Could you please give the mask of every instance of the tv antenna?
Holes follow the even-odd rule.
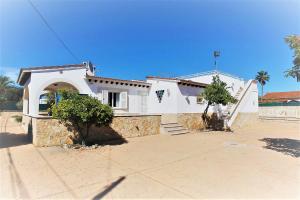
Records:
[[[221,56],[220,55],[220,51],[215,51],[213,52],[214,60],[214,65],[216,72],[217,70],[217,57]]]

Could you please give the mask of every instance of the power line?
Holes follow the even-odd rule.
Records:
[[[55,37],[62,45],[66,50],[76,61],[80,63],[81,62],[80,60],[72,51],[57,33],[50,25],[47,21],[46,19],[38,9],[33,3],[31,0],[28,0],[28,1],[31,6],[39,16],[42,20],[44,23],[53,34]]]

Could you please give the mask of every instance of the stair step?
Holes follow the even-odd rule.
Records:
[[[161,123],[161,125],[178,125],[178,123],[176,122],[173,122],[169,123]]]
[[[181,128],[183,126],[179,125],[174,125],[172,126],[168,125],[170,126],[163,125],[163,127],[168,129],[169,128]]]
[[[183,128],[179,129],[171,130],[166,130],[171,133],[176,132],[188,131],[186,130],[188,129]]]
[[[173,133],[171,135],[173,136],[187,134],[191,132],[187,131],[183,132],[185,131],[181,132]]]

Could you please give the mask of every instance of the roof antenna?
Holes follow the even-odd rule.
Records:
[[[221,56],[220,55],[220,51],[215,51],[213,52],[214,58],[214,64],[215,70],[217,73],[217,57]]]

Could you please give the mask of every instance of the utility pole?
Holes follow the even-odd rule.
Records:
[[[220,55],[220,51],[214,51],[213,56],[214,54],[214,63],[215,71],[217,71],[217,57],[221,56]]]

